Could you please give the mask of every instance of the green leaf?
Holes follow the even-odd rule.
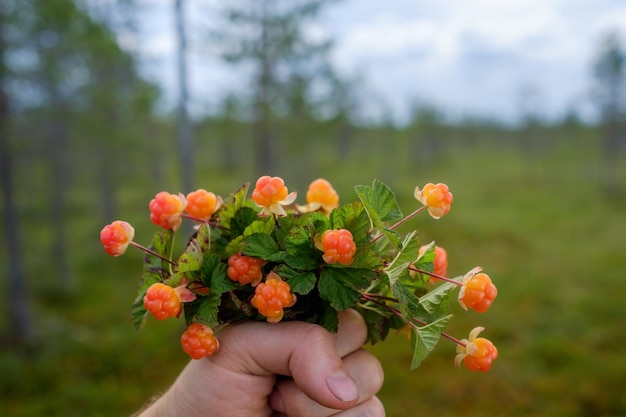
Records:
[[[395,222],[402,219],[403,215],[397,203],[395,195],[391,189],[381,181],[376,178],[373,182],[371,187],[367,186],[359,185],[355,187],[357,194],[363,203],[368,212],[372,209],[374,210],[378,218],[382,221]]]
[[[315,286],[317,279],[316,275],[312,272],[308,271],[303,272],[292,269],[285,265],[280,265],[273,270],[277,274],[283,279],[288,282],[293,292],[298,294],[305,295],[309,293]]]
[[[422,362],[435,347],[439,340],[444,328],[452,317],[452,315],[448,315],[422,327],[417,327],[411,326],[411,342],[413,353],[412,362],[410,368],[412,371],[419,366]]]
[[[151,244],[149,248],[164,258],[169,259],[171,251],[173,238],[173,230],[165,230],[163,231],[159,231],[154,234]],[[169,269],[170,264],[160,258],[148,253],[145,253],[144,258],[144,272],[155,273],[160,273]]]
[[[417,237],[417,232],[413,231],[407,235],[402,243],[401,247],[396,256],[385,269],[385,271],[389,279],[390,284],[392,288],[400,279],[401,276],[407,277],[407,274],[409,266],[417,257],[419,246],[419,241]]]
[[[442,304],[447,302],[452,291],[459,286],[452,283],[444,282],[434,288],[426,294],[421,297],[419,301],[420,305],[427,313],[432,315],[441,310]],[[461,276],[456,278],[460,283],[463,277]]]
[[[294,225],[284,239],[284,245],[286,252],[285,263],[294,269],[305,270],[312,270],[318,268],[321,262],[321,257],[322,253],[315,247],[313,240],[316,230],[314,224],[314,218],[311,216],[307,216]]]
[[[211,294],[221,294],[227,291],[233,290],[238,288],[239,284],[231,280],[227,275],[227,265],[219,260],[219,255],[213,254],[204,259],[201,269],[201,276],[203,284],[209,289]]]
[[[230,224],[236,213],[245,205],[246,201],[246,197],[250,184],[251,183],[245,183],[239,188],[229,196],[229,198],[225,200],[225,205],[219,210],[219,214],[220,224],[227,229],[230,228]]]
[[[202,223],[199,228],[196,235],[195,239],[202,254],[209,253],[211,248],[211,229],[208,223]]]
[[[242,235],[248,226],[249,226],[259,219],[258,213],[253,209],[249,207],[241,207],[235,214],[230,224],[231,234],[233,236],[237,236]]]
[[[142,328],[145,323],[148,313],[148,312],[144,306],[143,299],[145,295],[145,291],[141,291],[137,296],[133,302],[131,309],[131,315],[134,327],[138,330]]]
[[[330,224],[328,228],[333,229],[347,229],[352,233],[354,242],[358,246],[364,246],[369,244],[369,232],[371,228],[371,222],[365,209],[363,203],[356,201],[342,206],[333,210],[330,215]]]
[[[434,268],[435,250],[435,242],[433,241],[427,245],[423,253],[415,260],[414,264],[415,268],[429,272],[433,272]]]
[[[211,293],[207,296],[201,298],[201,301],[194,315],[193,320],[209,325],[214,324],[218,322],[218,316],[219,308],[221,304],[221,295],[213,293]]]
[[[321,297],[329,302],[334,309],[339,310],[343,310],[354,306],[359,299],[361,294],[359,290],[366,288],[377,275],[374,271],[363,269],[353,269],[333,268],[329,267],[323,269],[321,273],[318,285],[318,289]]]
[[[277,243],[270,235],[263,233],[256,233],[245,237],[242,241],[243,248],[241,252],[245,255],[273,262],[279,262],[283,261],[285,255],[284,251],[281,251]]]
[[[411,318],[417,316],[420,311],[419,299],[412,290],[399,281],[397,281],[391,286],[392,292],[397,299],[399,304],[399,309],[403,316],[405,322],[409,322]]]
[[[186,272],[199,270],[202,262],[203,256],[203,252],[196,239],[192,239],[189,243],[186,248],[177,261],[174,269],[178,272]]]

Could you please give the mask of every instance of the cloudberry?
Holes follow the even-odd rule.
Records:
[[[445,249],[439,246],[434,246],[434,251],[435,257],[433,261],[433,273],[440,276],[446,276],[448,263],[447,257],[447,253]],[[418,254],[419,256],[423,255],[429,245],[425,245],[420,247]],[[433,277],[430,277],[429,282],[432,285],[436,284],[437,279]]]
[[[105,250],[109,255],[116,256],[122,255],[126,250],[128,246],[133,240],[135,233],[134,228],[127,222],[119,220],[116,220],[102,229],[100,235],[101,242]]]
[[[329,213],[339,205],[339,197],[337,193],[330,183],[326,179],[318,178],[310,184],[306,195],[307,207],[308,211],[315,211],[321,208],[324,212]]]
[[[470,333],[469,339],[462,339],[463,345],[457,345],[457,353],[454,364],[458,367],[462,361],[470,371],[477,371],[486,372],[491,368],[493,361],[498,357],[498,351],[494,344],[489,340],[484,338],[478,338],[477,335],[485,329],[482,327],[475,327]]]
[[[331,264],[338,263],[345,266],[352,264],[356,250],[356,245],[353,240],[353,236],[349,230],[345,229],[334,229],[330,230],[326,230],[319,241],[316,241],[316,247],[324,253],[322,257],[326,263]]]
[[[181,337],[181,344],[184,351],[186,353],[193,359],[199,359],[211,355],[217,351],[219,347],[219,342],[210,327],[200,323],[192,323],[187,328]]]
[[[289,193],[281,177],[262,176],[257,181],[252,196],[253,201],[262,209],[261,215],[269,215],[274,214],[280,216],[286,216],[286,212],[282,205],[288,205],[294,202],[297,195],[295,192]]]
[[[276,274],[272,272],[268,277],[265,282],[258,285],[255,290],[255,294],[251,300],[251,304],[258,310],[260,314],[267,318],[268,323],[276,323],[280,321],[284,314],[284,308],[290,307],[294,305],[296,301],[296,297],[291,291],[289,284],[281,279]]]
[[[182,221],[181,215],[185,209],[186,205],[186,200],[184,195],[180,194],[171,194],[164,191],[159,193],[149,202],[149,208],[151,213],[150,218],[155,225],[168,229],[177,230],[179,227]]]
[[[453,196],[446,184],[440,183],[437,184],[427,183],[421,191],[419,187],[415,188],[414,194],[415,198],[428,208],[429,213],[433,218],[438,219],[450,211],[451,204],[453,201]]]
[[[466,311],[469,308],[481,313],[487,311],[496,297],[498,292],[497,289],[487,274],[480,272],[481,268],[478,267],[473,269],[465,275],[458,297],[459,303]]]
[[[148,289],[143,300],[145,308],[149,311],[159,320],[164,320],[170,317],[178,317],[181,311],[181,300],[175,288],[162,283],[154,283]]]
[[[199,219],[206,220],[210,219],[213,214],[219,209],[222,204],[222,199],[214,194],[203,189],[198,189],[198,190],[188,193],[186,197],[186,203],[185,211],[190,215]]]
[[[236,254],[229,257],[228,262],[228,267],[227,272],[228,276],[231,280],[239,282],[241,285],[252,284],[252,286],[256,286],[261,280],[263,276],[262,267],[265,263],[262,259]]]

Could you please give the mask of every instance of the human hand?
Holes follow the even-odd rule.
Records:
[[[367,329],[361,316],[355,310],[346,310],[339,313],[339,330],[334,335],[317,325],[295,321],[272,324],[257,322],[248,322],[229,326],[219,334],[221,347],[216,354],[203,359],[191,361],[168,391],[139,416],[143,417],[163,416],[260,417],[280,416],[295,417],[322,417],[385,416],[383,406],[375,395],[383,384],[383,370],[374,356],[361,348],[366,339]]]

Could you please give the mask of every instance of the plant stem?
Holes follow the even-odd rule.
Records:
[[[387,299],[394,300],[387,297],[374,294],[365,293],[361,295],[365,300],[370,301],[381,306],[386,308],[392,313],[400,318],[404,319],[403,315],[399,310],[384,303],[377,299]],[[466,343],[445,332],[441,332],[441,336],[455,343],[464,347],[466,346]],[[429,324],[415,317],[411,317],[412,322],[406,323],[413,327],[418,328],[415,323],[424,326]]]
[[[454,284],[460,286],[464,285],[462,283],[453,279],[440,275],[420,269],[413,267],[409,267],[408,269],[416,272],[425,274],[437,279]]]
[[[417,209],[396,223],[389,227],[389,230],[393,230],[400,226],[406,222],[425,209],[428,206],[422,206]],[[380,239],[380,238],[385,234],[381,233],[380,234],[373,238],[369,243],[373,243]]]
[[[154,256],[160,259],[165,262],[169,263],[171,265],[175,265],[175,263],[169,259],[146,247],[140,244],[133,241],[131,241],[130,244],[140,249],[145,252]]]

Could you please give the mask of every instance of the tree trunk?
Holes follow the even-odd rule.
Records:
[[[4,237],[7,249],[7,285],[6,290],[9,327],[9,338],[16,343],[22,343],[30,340],[33,336],[32,316],[28,299],[24,272],[21,261],[19,222],[15,205],[13,190],[13,167],[10,149],[9,136],[9,113],[8,98],[5,91],[6,75],[6,68],[4,64],[5,49],[4,36],[4,27],[0,13],[0,184],[2,192],[4,231]]]

